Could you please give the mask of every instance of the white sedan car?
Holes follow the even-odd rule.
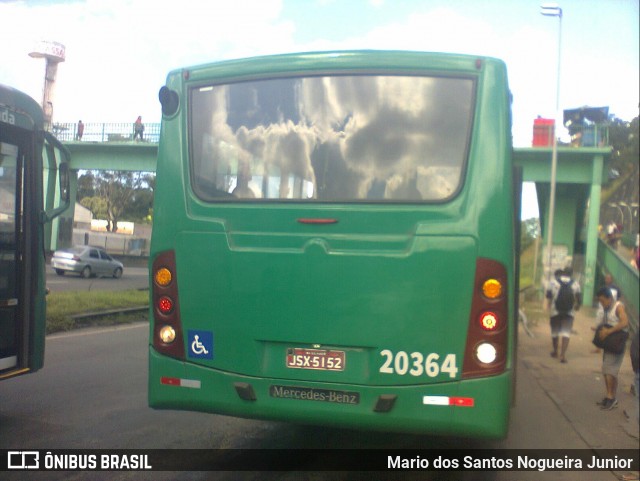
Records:
[[[72,272],[79,273],[82,277],[87,278],[94,276],[108,276],[116,278],[120,278],[123,273],[123,264],[114,259],[101,248],[89,246],[77,246],[71,248],[58,250],[54,252],[51,262],[53,268],[58,275],[63,275],[67,272]]]

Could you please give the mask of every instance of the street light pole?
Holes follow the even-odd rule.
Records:
[[[46,62],[42,102],[42,107],[44,115],[45,130],[50,131],[53,125],[53,111],[54,105],[53,100],[57,74],[58,64],[65,61],[65,46],[57,42],[42,41],[37,45],[36,49],[28,55],[34,58],[44,58]]]
[[[629,228],[629,232],[632,232],[633,226],[633,215],[630,204],[629,206],[625,201],[620,201],[618,202],[619,206],[625,207],[629,212],[629,217],[630,223]],[[624,229],[624,217],[623,215],[623,231]]]
[[[547,242],[548,266],[548,273],[547,282],[550,282],[552,273],[552,258],[553,236],[554,217],[556,190],[557,164],[557,130],[559,109],[560,87],[561,49],[562,15],[562,9],[556,4],[542,4],[540,13],[545,16],[552,16],[558,18],[558,45],[557,60],[555,117],[553,129],[553,137],[551,167],[550,192],[548,226],[547,231],[548,235]]]

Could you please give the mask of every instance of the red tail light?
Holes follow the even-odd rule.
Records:
[[[494,312],[486,311],[481,314],[480,319],[480,326],[483,330],[488,331],[492,331],[497,330],[499,326],[498,317]]]
[[[483,258],[478,258],[476,264],[476,270],[472,302],[462,374],[462,378],[471,378],[499,374],[505,370],[507,357],[508,343],[508,281],[505,267],[500,262]]]
[[[153,346],[159,353],[181,359],[185,358],[183,336],[178,298],[178,283],[174,251],[164,251],[157,256],[153,262],[152,269],[152,293],[154,330],[153,331]]]
[[[157,306],[159,310],[162,314],[168,314],[172,311],[173,307],[173,302],[171,298],[164,296],[158,300],[158,304]]]

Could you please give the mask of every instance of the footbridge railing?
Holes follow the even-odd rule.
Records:
[[[627,310],[635,329],[638,329],[638,315],[640,291],[639,282],[639,272],[630,264],[629,260],[620,255],[618,252],[609,246],[604,241],[600,239],[598,245],[598,266],[607,273],[611,274],[617,286],[621,289]]]
[[[60,141],[67,142],[77,141],[86,142],[133,142],[135,135],[134,122],[116,123],[83,123],[83,127],[75,123],[55,123],[52,128],[52,132]],[[159,139],[160,129],[160,123],[144,123],[144,130],[142,136],[142,142],[157,143]],[[134,141],[140,141],[139,137]]]

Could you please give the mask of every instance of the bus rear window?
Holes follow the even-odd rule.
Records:
[[[195,194],[205,201],[234,200],[282,200],[328,202],[401,202],[442,201],[454,196],[463,180],[472,122],[475,85],[473,79],[441,77],[355,75],[283,78],[198,87],[190,91],[190,148],[192,183]]]

